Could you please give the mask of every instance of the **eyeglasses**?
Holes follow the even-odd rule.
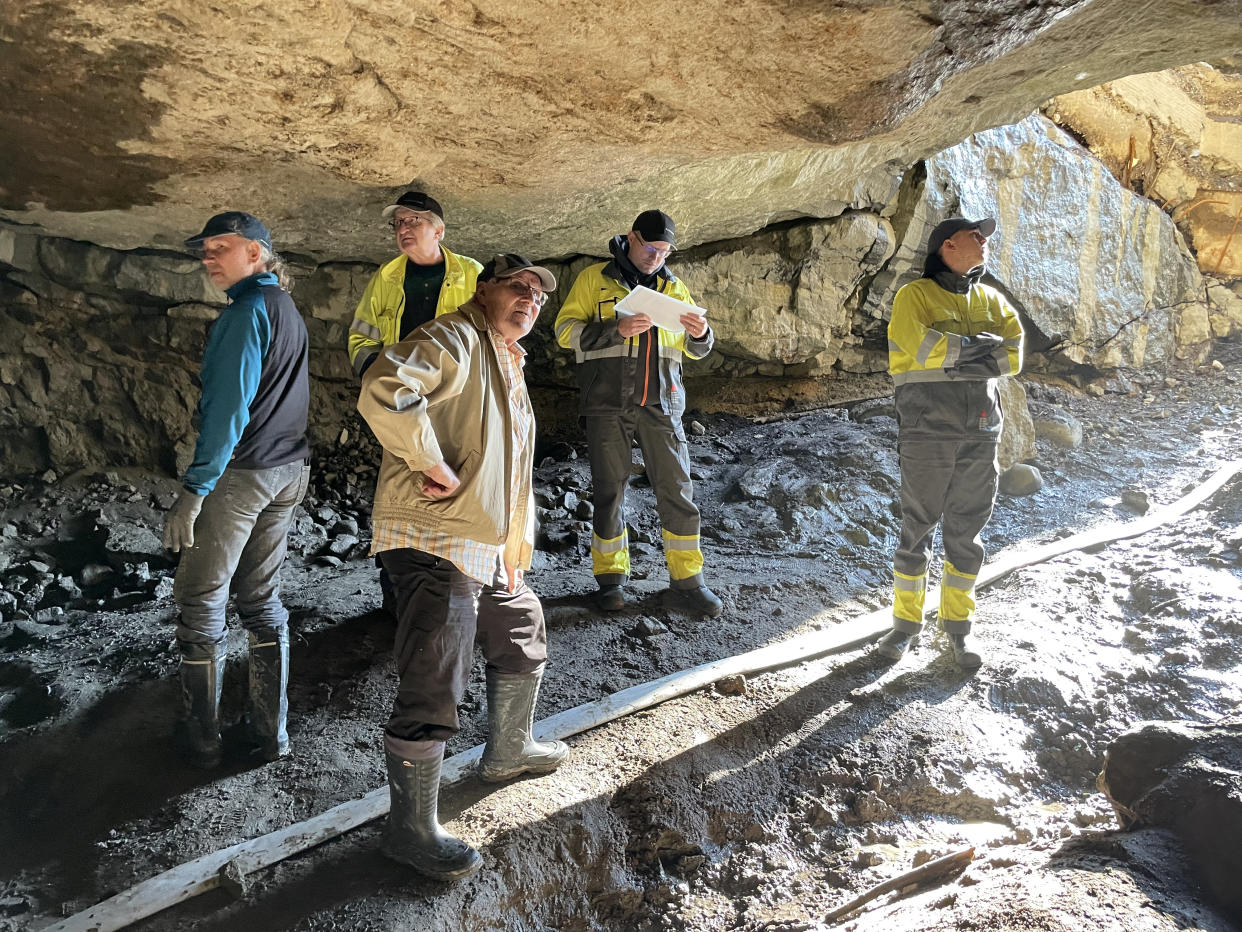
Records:
[[[661,249],[649,245],[637,231],[633,231],[639,243],[646,252],[653,258],[664,259],[675,250],[672,246]]]
[[[517,293],[522,297],[532,300],[538,307],[542,308],[546,303],[548,299],[548,295],[524,282],[516,279],[511,278],[504,283],[510,289]]]
[[[411,215],[406,217],[394,218],[387,224],[395,231],[399,231],[404,227],[415,229],[421,224],[432,222],[428,218],[418,215]]]

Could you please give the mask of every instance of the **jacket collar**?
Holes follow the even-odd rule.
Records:
[[[445,264],[445,280],[447,284],[454,286],[463,283],[465,278],[459,258],[441,244],[440,248]],[[387,280],[398,285],[403,283],[408,257],[401,253],[381,267],[381,275]]]
[[[628,258],[628,243],[625,235],[616,235],[609,243],[609,251],[613,257],[604,268],[603,274],[630,289],[641,283],[644,277]],[[663,263],[651,276],[647,277],[652,283],[656,290],[659,290],[659,278],[672,283],[677,280]]]
[[[249,289],[280,284],[278,278],[273,272],[265,271],[247,277],[228,287],[225,292],[230,299],[234,301],[242,294]]]

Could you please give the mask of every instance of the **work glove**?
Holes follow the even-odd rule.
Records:
[[[1004,342],[1002,337],[993,333],[985,332],[972,336],[962,336],[961,341],[961,347],[957,361],[959,365],[991,356],[994,350]]]
[[[1000,365],[993,356],[988,356],[963,363],[945,370],[946,375],[951,379],[984,380],[995,377],[1000,376]]]
[[[194,546],[194,526],[201,509],[205,497],[183,489],[177,500],[169,510],[166,517],[163,541],[165,548],[178,553],[184,549],[188,550]]]

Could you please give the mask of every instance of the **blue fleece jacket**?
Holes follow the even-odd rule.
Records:
[[[201,373],[200,429],[194,458],[182,481],[189,491],[202,495],[210,493],[230,462],[245,468],[264,468],[294,461],[307,455],[306,426],[308,394],[307,339],[304,325],[287,293],[280,289],[276,275],[266,272],[243,279],[225,290],[232,302],[213,325],[203,358]]]

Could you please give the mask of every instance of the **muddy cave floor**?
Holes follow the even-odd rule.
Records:
[[[1147,719],[1214,720],[1237,710],[1242,690],[1242,486],[1236,480],[1189,516],[1143,536],[1020,570],[981,593],[978,631],[986,662],[973,676],[958,672],[930,624],[915,650],[895,666],[878,663],[865,648],[700,691],[571,739],[572,756],[557,774],[492,788],[470,777],[442,793],[441,819],[484,852],[484,871],[457,887],[420,880],[377,854],[380,821],[254,875],[244,897],[213,891],[134,925],[137,930],[211,929],[808,930],[851,896],[928,858],[974,844],[977,858],[958,879],[924,890],[885,895],[838,925],[846,929],[1234,929],[1202,894],[1173,836],[1155,829],[1123,835],[1094,781],[1110,740]],[[380,732],[395,684],[390,655],[392,624],[380,612],[375,569],[364,554],[374,451],[356,439],[320,458],[284,573],[284,598],[292,613],[291,758],[259,767],[237,757],[209,776],[182,765],[168,744],[178,705],[169,564],[158,549],[159,513],[173,498],[173,480],[126,471],[0,485],[0,576],[15,600],[0,604],[0,930],[40,928],[179,863],[315,815],[384,784]],[[600,616],[589,604],[589,474],[579,446],[553,445],[538,472],[543,548],[530,582],[545,601],[551,658],[539,706],[540,718],[666,674],[834,623],[885,606],[896,521],[895,422],[874,404],[760,424],[730,416],[698,416],[691,448],[711,581],[727,603],[723,618],[697,621],[668,600],[651,491],[636,475],[630,509],[636,568],[632,605],[616,616]],[[1070,534],[1170,503],[1241,452],[1242,353],[1224,351],[1225,368],[1109,382],[1102,398],[1049,378],[1025,381],[1035,412],[1068,412],[1083,424],[1084,444],[1072,451],[1037,442],[1044,489],[1029,498],[1000,497],[985,540],[992,557]],[[481,742],[487,714],[479,659],[450,755]],[[240,713],[245,637],[233,627],[225,718]]]

